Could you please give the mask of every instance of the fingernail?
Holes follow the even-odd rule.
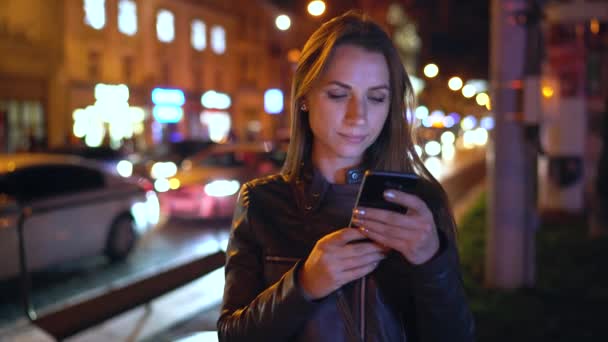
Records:
[[[395,193],[391,191],[386,191],[384,194],[384,196],[388,198],[393,199],[395,198]]]

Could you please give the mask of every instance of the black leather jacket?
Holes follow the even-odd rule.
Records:
[[[306,181],[290,184],[280,174],[249,182],[242,187],[234,217],[227,253],[225,290],[218,326],[219,341],[363,341],[356,329],[361,318],[358,282],[354,282],[320,300],[310,301],[299,287],[296,276],[301,265],[318,239],[327,234],[328,221],[337,221],[319,208],[329,185],[317,171]],[[368,278],[366,289],[365,311],[366,341],[474,341],[474,322],[464,294],[455,244],[446,234],[440,234],[443,243],[439,253],[425,264],[416,266],[409,263],[396,252],[388,256]],[[336,229],[347,226],[354,199],[342,211],[346,222],[338,220]],[[352,170],[346,175],[349,183],[358,183],[361,177],[359,170]]]

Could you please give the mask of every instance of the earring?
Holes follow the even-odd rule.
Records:
[[[308,110],[308,108],[306,104],[304,103],[302,103],[300,107],[301,111],[307,112]]]

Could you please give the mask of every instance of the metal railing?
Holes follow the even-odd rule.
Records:
[[[26,206],[24,207],[20,207],[18,220],[17,223],[17,229],[19,248],[20,283],[23,305],[26,316],[29,320],[33,322],[38,318],[35,310],[33,307],[31,297],[31,276],[28,269],[26,247],[25,249],[24,228],[25,221],[32,213],[31,207]]]
[[[201,256],[189,261],[153,274],[118,287],[112,287],[107,291],[74,303],[66,305],[55,311],[37,311],[32,303],[31,280],[31,274],[28,267],[26,245],[24,230],[27,219],[36,214],[30,206],[21,206],[18,218],[17,227],[20,275],[19,276],[22,301],[26,317],[33,323],[57,339],[61,340],[93,326],[136,307],[150,302],[158,297],[187,284],[223,266],[225,261],[225,254],[222,250],[210,255]]]

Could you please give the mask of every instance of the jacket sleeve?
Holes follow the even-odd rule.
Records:
[[[399,255],[405,265],[404,270],[410,291],[410,295],[404,306],[411,308],[405,312],[406,323],[406,331],[409,336],[417,336],[413,340],[426,341],[475,341],[475,326],[473,317],[468,305],[463,286],[458,255],[454,240],[439,229],[441,244],[439,252],[430,260],[421,265],[413,265]]]
[[[262,248],[256,238],[250,220],[250,204],[252,200],[249,187],[246,183],[239,194],[232,225],[227,252],[227,258],[225,270],[225,284],[223,301],[218,322],[218,335],[220,341],[241,341],[264,340],[269,341],[284,340],[297,333],[319,304],[307,299],[297,284],[297,271],[300,266],[299,262],[278,281],[264,290],[263,253]]]

